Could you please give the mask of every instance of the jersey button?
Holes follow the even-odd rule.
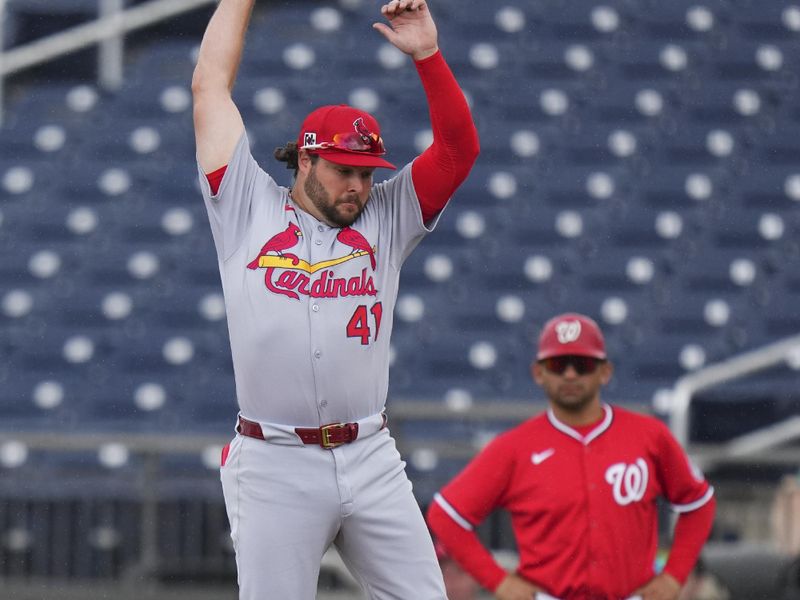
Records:
[[[324,230],[324,227],[321,225],[318,226],[318,231],[321,232],[325,231]]]
[[[316,239],[315,242],[316,245],[322,245],[322,240],[318,239]]]
[[[327,400],[322,400],[319,404],[320,407],[326,407],[328,404]]]
[[[323,353],[319,350],[317,350],[314,352],[314,356],[317,358],[320,358],[322,354]]]
[[[319,310],[319,305],[315,304],[311,307],[314,312],[318,312]]]

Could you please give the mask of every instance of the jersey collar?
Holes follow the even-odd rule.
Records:
[[[603,420],[584,437],[576,430],[558,420],[551,407],[547,409],[547,414],[548,419],[553,427],[580,442],[584,445],[587,445],[609,428],[613,419],[613,410],[610,405],[603,403],[602,407],[605,413]]]

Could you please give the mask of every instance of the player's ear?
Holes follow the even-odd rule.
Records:
[[[533,379],[538,385],[542,385],[542,371],[543,367],[538,361],[534,360],[530,366],[531,374]]]
[[[612,361],[605,361],[601,366],[601,370],[600,372],[602,385],[606,385],[611,379],[613,375],[614,369]]]
[[[312,162],[311,155],[305,150],[298,150],[298,171],[304,175],[308,175],[313,165],[313,160]]]

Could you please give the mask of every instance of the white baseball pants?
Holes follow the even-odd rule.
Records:
[[[446,600],[445,588],[430,535],[414,496],[401,459],[387,428],[331,450],[290,440],[270,442],[237,435],[231,443],[226,462],[221,468],[221,480],[235,550],[241,600],[313,600],[316,595],[321,558],[328,547],[334,543],[345,563],[362,586],[370,600]]]

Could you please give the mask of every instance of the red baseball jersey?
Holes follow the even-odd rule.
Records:
[[[713,490],[665,426],[654,418],[604,404],[605,418],[585,435],[557,420],[552,410],[533,418],[494,439],[435,499],[437,506],[464,529],[471,530],[497,507],[509,511],[520,557],[518,574],[561,599],[624,599],[653,577],[658,534],[656,498],[665,497],[677,512],[693,511],[711,501]],[[499,583],[496,573],[486,576],[495,580],[481,582],[491,589]]]

